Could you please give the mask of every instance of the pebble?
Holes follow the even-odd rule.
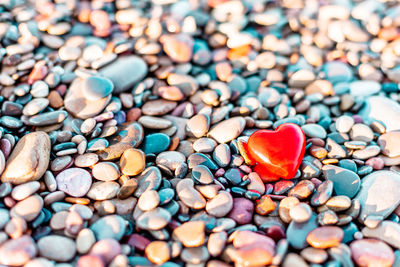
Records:
[[[8,157],[4,171],[1,176],[1,180],[3,183],[8,182],[15,184],[21,184],[26,182],[39,180],[45,172],[49,164],[51,145],[49,136],[43,132],[33,132],[22,137],[15,146],[10,156]]]
[[[182,202],[189,207],[195,209],[201,209],[205,207],[206,205],[206,201],[202,195],[194,188],[194,183],[192,179],[186,178],[178,182],[176,186],[177,195]]]
[[[120,189],[120,185],[117,183],[113,181],[108,181],[106,182],[101,181],[97,182],[94,182],[87,193],[86,196],[94,200],[103,200],[110,199],[114,198],[117,194],[119,189]]]
[[[160,187],[162,178],[160,170],[156,167],[149,167],[144,170],[140,175],[136,177],[138,184],[134,194],[135,197],[140,197],[145,191],[150,190],[156,190]]]
[[[214,178],[212,173],[211,172],[206,166],[202,165],[196,165],[192,170],[192,179],[198,183],[203,184],[208,184],[212,183]]]
[[[20,217],[29,222],[33,221],[40,213],[42,209],[44,204],[43,200],[39,195],[35,194],[25,199],[20,201],[14,206],[11,208],[10,213],[11,217]]]
[[[197,114],[187,121],[186,126],[189,132],[190,131],[195,137],[199,138],[202,137],[207,134],[208,131],[210,126],[210,119],[207,115],[201,114]]]
[[[246,124],[244,119],[241,117],[234,117],[219,123],[212,127],[208,134],[209,137],[214,138],[217,142],[221,144],[226,143],[238,137],[243,131]],[[229,129],[229,132],[227,132],[227,129]]]
[[[147,246],[145,250],[145,254],[147,257],[152,263],[160,265],[166,262],[170,259],[171,250],[169,245],[167,242],[161,241],[153,241]]]
[[[322,169],[324,177],[328,180],[333,181],[333,189],[337,195],[344,195],[350,198],[352,198],[357,194],[360,189],[361,183],[359,176],[355,173],[346,169],[342,168],[332,165],[325,165]]]
[[[312,247],[317,248],[325,249],[328,248],[338,246],[342,240],[344,236],[344,232],[343,231],[340,227],[334,226],[321,226],[311,231],[307,236],[307,241]]]
[[[303,249],[300,253],[301,256],[309,262],[316,264],[321,264],[325,262],[328,258],[328,254],[325,250],[311,247],[310,247]]]
[[[91,187],[92,183],[92,178],[89,172],[81,168],[71,168],[63,171],[59,173],[56,177],[57,184],[57,188],[65,193],[74,197],[82,197],[86,195]]]
[[[122,56],[113,62],[101,68],[99,73],[110,80],[114,86],[114,92],[117,93],[123,92],[127,90],[132,87],[139,82],[147,75],[148,71],[147,65],[144,60],[139,57],[132,55],[127,56]]]
[[[40,254],[48,259],[57,261],[61,262],[65,262],[71,260],[75,255],[76,251],[76,247],[75,243],[72,239],[65,237],[57,235],[49,235],[40,239],[37,244]]]
[[[150,134],[145,137],[142,146],[143,152],[147,154],[154,153],[152,154],[157,154],[167,150],[170,144],[170,137],[165,134],[161,133],[152,133],[154,134]]]
[[[170,222],[171,218],[171,214],[166,210],[162,208],[158,207],[149,211],[147,211],[141,214],[136,220],[137,227],[144,230],[159,230],[163,228]]]
[[[371,96],[366,99],[366,105],[361,109],[359,114],[367,121],[373,120],[377,120],[384,123],[386,126],[386,131],[390,132],[391,131],[400,130],[400,105],[396,102],[386,97],[382,96]]]
[[[290,216],[290,209],[296,206],[300,203],[298,199],[295,197],[286,197],[281,200],[279,204],[279,208],[278,210],[279,212],[279,216],[283,222],[288,223],[290,223],[292,219]]]
[[[381,170],[383,171],[377,171],[370,174],[363,178],[361,184],[361,189],[355,198],[360,202],[361,208],[359,216],[359,221],[365,221],[370,216],[380,216],[385,218],[391,214],[395,208],[399,204],[400,198],[398,191],[400,184],[400,175],[391,171]]]
[[[115,163],[109,162],[100,162],[95,165],[94,165],[92,169],[92,176],[98,180],[105,181],[112,181],[116,180],[120,177],[120,173],[119,168]]]
[[[343,133],[348,133],[352,128],[354,124],[354,120],[352,117],[345,115],[343,115],[338,118],[335,123],[336,129],[338,132]]]
[[[174,230],[172,234],[172,238],[179,241],[180,242],[186,247],[197,247],[202,246],[205,240],[205,222],[201,221],[190,221],[192,222],[187,222],[176,228]]]
[[[102,95],[102,93],[88,93],[88,87],[93,86],[97,88],[95,85],[100,82],[100,81],[91,77],[85,78],[87,79],[76,78],[71,84],[64,99],[64,105],[67,111],[75,117],[82,119],[87,119],[95,116],[99,114],[104,109],[111,99],[111,94],[106,95],[105,97],[97,99],[96,96]],[[107,81],[108,86],[102,86],[105,92],[108,91],[109,93],[113,92],[107,89],[112,86],[108,79]],[[91,90],[94,92],[98,89]],[[93,83],[90,81],[96,81]]]
[[[287,238],[290,245],[294,247],[296,249],[300,249],[304,248],[308,246],[308,241],[306,240],[310,232],[318,227],[317,218],[316,214],[312,214],[311,218],[306,222],[302,223],[298,223],[294,221],[291,221],[286,231]]]
[[[233,206],[233,199],[230,193],[225,191],[220,191],[217,195],[207,202],[205,209],[206,209],[207,213],[218,218],[219,217],[223,217],[225,216],[232,210]]]
[[[149,190],[147,191],[146,191],[139,197],[137,205],[143,211],[148,211],[153,209],[157,207],[160,201],[160,198],[156,190]]]
[[[311,218],[312,212],[311,208],[308,204],[304,203],[300,203],[290,208],[289,213],[290,218],[294,221],[298,223],[303,223],[307,221]]]
[[[250,223],[251,222],[254,209],[254,206],[251,201],[245,198],[234,198],[233,201],[233,207],[231,211],[228,215],[229,218],[233,219],[236,223],[241,225]]]
[[[385,243],[381,241],[374,239],[363,239],[359,240],[353,241],[350,245],[353,261],[354,260],[358,266],[371,266],[375,265],[380,266],[392,266],[395,260],[395,256],[392,249]]]
[[[156,158],[156,164],[165,166],[172,171],[174,171],[186,163],[186,158],[184,154],[180,152],[176,151],[166,151],[158,154]]]
[[[12,190],[11,195],[13,198],[14,199],[19,201],[24,199],[30,196],[39,190],[40,186],[40,183],[36,181],[32,181],[32,182],[25,183],[17,186]]]
[[[400,132],[396,131],[391,131],[393,132],[389,132],[385,133],[379,137],[377,142],[383,154],[389,157],[395,157],[400,156],[400,152],[399,145],[398,141],[400,136]]]

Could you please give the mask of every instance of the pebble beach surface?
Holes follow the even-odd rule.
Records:
[[[51,267],[122,267],[126,266],[255,267],[263,266],[304,267],[379,267],[400,266],[400,9],[397,1],[235,0],[149,0],[145,1],[113,0],[80,1],[74,0],[5,0],[0,2],[0,266]],[[259,130],[274,130],[287,123],[298,125],[306,136],[305,154],[294,176],[279,180],[260,177],[244,150],[250,135]],[[267,149],[280,149],[281,143],[273,143]]]

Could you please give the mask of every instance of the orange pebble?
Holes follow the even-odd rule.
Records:
[[[251,50],[251,46],[249,45],[245,45],[235,48],[233,48],[228,51],[228,59],[233,60],[238,59],[242,57],[247,55]]]

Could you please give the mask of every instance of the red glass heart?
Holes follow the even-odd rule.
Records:
[[[286,123],[277,127],[276,131],[266,130],[259,130],[253,133],[249,138],[247,144],[243,144],[243,149],[249,161],[255,163],[253,170],[257,172],[263,180],[265,182],[277,181],[279,178],[290,179],[294,177],[301,163],[305,153],[306,139],[303,131],[298,125],[290,123]]]

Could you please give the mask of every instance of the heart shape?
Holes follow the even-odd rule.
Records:
[[[305,135],[303,131],[298,125],[290,123],[286,123],[277,127],[276,131],[266,130],[259,130],[253,133],[249,138],[247,144],[243,143],[243,152],[245,153],[244,157],[256,166],[252,169],[258,173],[264,182],[269,182],[278,180],[279,178],[290,179],[294,177],[301,163],[305,153],[306,141]]]

